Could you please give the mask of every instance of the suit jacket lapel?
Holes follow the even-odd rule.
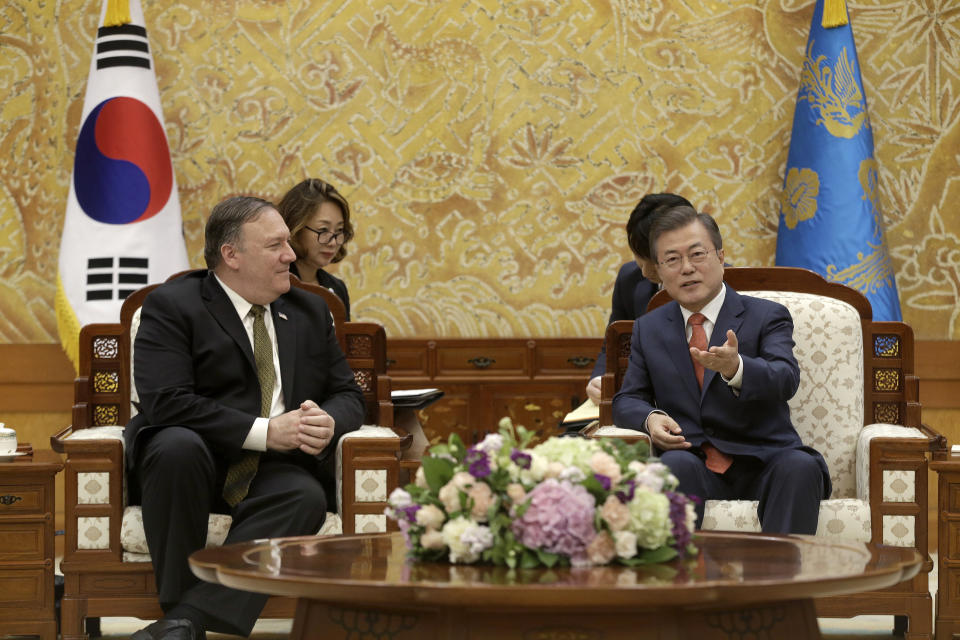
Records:
[[[731,330],[738,333],[743,320],[744,307],[740,295],[731,288],[727,287],[723,305],[722,305],[710,338],[709,346],[722,346],[726,341],[726,331]],[[705,369],[703,390],[706,390],[712,380],[719,373],[709,369]]]
[[[216,280],[211,271],[203,282],[202,291],[202,297],[209,311],[227,334],[234,340],[245,355],[255,373],[256,367],[251,343],[241,320],[235,308],[226,293]]]
[[[289,411],[291,409],[294,367],[296,350],[296,331],[295,316],[289,312],[282,298],[278,298],[271,305],[273,323],[278,345],[278,352],[281,376],[281,385],[284,405]]]
[[[685,326],[680,308],[676,302],[671,302],[669,311],[666,315],[665,329],[662,337],[665,352],[669,355],[685,387],[699,405],[700,391],[689,353],[689,346],[686,336]]]

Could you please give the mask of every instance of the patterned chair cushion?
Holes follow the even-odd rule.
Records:
[[[121,525],[121,546],[124,552],[124,561],[137,562],[149,562],[150,558],[144,534],[141,506],[126,506],[126,487],[124,486],[124,510]],[[343,531],[341,518],[339,512],[342,507],[342,443],[344,438],[398,437],[390,428],[365,425],[358,430],[347,434],[339,441],[336,456],[337,484],[337,512],[328,512],[325,522],[317,535],[340,535]],[[109,517],[78,518],[78,546],[83,549],[109,549]],[[78,473],[78,504],[107,504],[109,495],[109,473],[105,472]],[[356,471],[359,477],[355,478],[356,490],[361,501],[385,501],[387,494],[387,479],[385,470],[368,469]],[[70,435],[68,440],[118,440],[123,444],[123,426],[104,426],[80,430]],[[207,546],[217,546],[223,543],[232,521],[228,514],[210,514],[208,522]],[[373,516],[362,521],[363,532],[386,531],[386,521]]]
[[[855,499],[829,499],[821,502],[816,535],[846,539],[862,542],[869,542],[871,538],[871,516],[868,502]],[[707,500],[705,507],[705,514],[702,528],[706,530],[716,530],[750,532],[757,532],[761,530],[757,514],[758,501],[738,500]]]
[[[130,506],[125,508],[121,526],[121,545],[124,552],[124,562],[147,562],[151,560],[145,537],[141,510],[141,506]],[[213,514],[209,514],[206,547],[219,546],[223,544],[232,522],[231,516],[226,514]],[[340,517],[337,513],[328,512],[324,524],[316,535],[342,535],[342,522]]]

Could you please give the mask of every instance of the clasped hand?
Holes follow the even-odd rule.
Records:
[[[298,408],[270,419],[267,434],[267,450],[287,451],[298,449],[310,455],[319,455],[329,444],[334,434],[335,420],[312,400],[306,400]]]
[[[731,329],[726,332],[727,340],[725,344],[711,347],[707,350],[701,350],[695,347],[689,349],[692,358],[698,362],[705,368],[719,372],[724,378],[729,380],[735,376],[739,367],[738,341],[735,334]]]

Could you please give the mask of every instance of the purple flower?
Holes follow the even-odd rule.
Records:
[[[622,503],[627,504],[633,499],[635,491],[636,484],[633,479],[628,479],[622,483],[622,490],[616,492],[616,495]]]
[[[408,550],[412,550],[414,546],[413,542],[409,534],[410,524],[408,521],[400,519],[401,520],[397,520],[397,525],[403,536],[406,546]]]
[[[520,469],[529,469],[531,465],[532,456],[518,449],[514,449],[511,453],[510,458]]]
[[[595,473],[594,477],[601,485],[605,491],[609,491],[611,487],[611,479],[607,476],[599,473]]]
[[[415,504],[411,504],[404,507],[399,507],[395,509],[398,514],[402,514],[407,522],[415,522],[416,513],[421,507],[421,505]]]
[[[574,562],[586,559],[586,549],[596,535],[594,524],[595,499],[582,485],[548,479],[538,485],[528,494],[529,506],[522,517],[513,521],[512,530],[522,544],[530,548],[566,555]]]
[[[479,479],[487,477],[491,474],[491,470],[487,453],[475,447],[471,447],[465,458],[465,462],[468,466],[469,473],[474,477]]]
[[[675,541],[675,547],[681,556],[684,555],[687,547],[690,543],[692,537],[692,533],[687,526],[687,503],[690,501],[684,494],[668,491],[664,493],[668,498],[670,502],[670,508],[671,534]]]

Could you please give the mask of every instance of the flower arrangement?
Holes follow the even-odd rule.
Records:
[[[664,464],[649,458],[646,442],[632,444],[616,439],[551,438],[529,449],[533,433],[505,418],[500,423],[499,433],[487,435],[482,442],[468,448],[455,433],[446,444],[433,446],[417,471],[415,482],[391,492],[386,514],[397,522],[413,558],[464,563],[484,562],[516,568],[563,565],[583,566],[618,562],[630,566],[668,561],[697,551],[691,540],[696,516],[691,499],[676,491],[677,481]]]

